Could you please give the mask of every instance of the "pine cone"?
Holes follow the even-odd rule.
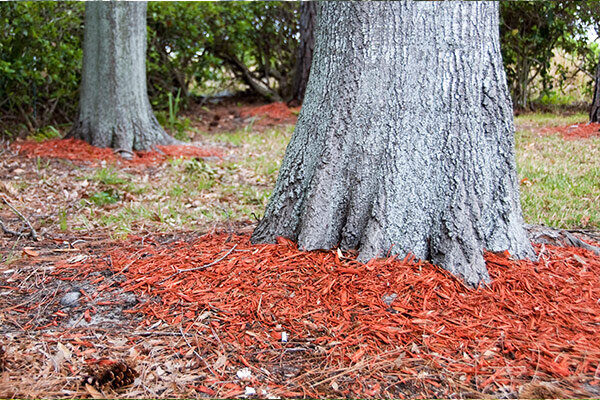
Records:
[[[6,360],[6,354],[3,346],[0,345],[0,372],[2,372],[6,370],[7,361]]]
[[[85,378],[84,383],[85,383],[100,389],[107,386],[113,389],[117,389],[132,384],[137,376],[139,376],[137,371],[126,363],[121,361],[119,361],[103,369],[96,371]]]

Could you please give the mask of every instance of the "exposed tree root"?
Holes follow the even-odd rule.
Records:
[[[597,242],[600,237],[600,233],[598,234],[591,231],[589,232],[582,230],[570,230],[556,229],[538,225],[527,225],[526,227],[531,241],[535,243],[584,248],[585,249],[591,251],[600,256],[600,247],[589,244],[577,237],[571,232],[574,232],[585,237],[592,241]]]

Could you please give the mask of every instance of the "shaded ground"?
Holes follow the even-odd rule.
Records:
[[[31,221],[41,240],[0,235],[0,342],[6,348],[7,372],[0,372],[0,397],[313,397],[527,397],[600,397],[600,350],[595,338],[600,324],[600,258],[583,250],[567,250],[550,246],[539,247],[540,263],[517,263],[501,255],[486,255],[494,281],[491,287],[472,292],[432,265],[406,260],[385,260],[362,266],[353,261],[353,255],[334,252],[298,253],[292,245],[251,246],[247,238],[265,205],[289,136],[296,113],[278,106],[224,104],[196,110],[190,133],[198,147],[218,149],[221,158],[170,159],[147,167],[136,164],[82,164],[64,159],[28,158],[6,144],[0,148],[0,194]],[[524,207],[528,221],[595,230],[600,224],[593,201],[600,190],[594,137],[565,141],[560,136],[541,132],[544,127],[572,125],[578,121],[546,116],[518,117],[522,132],[517,135]],[[132,386],[114,392],[105,388],[103,394],[81,384],[89,366],[107,365],[121,358],[133,362],[140,375]],[[0,203],[0,217],[12,231],[28,230],[11,209]]]
[[[31,141],[18,141],[11,144],[11,149],[29,158],[56,158],[93,166],[104,164],[124,166],[132,166],[139,165],[143,166],[158,165],[172,158],[204,158],[219,157],[223,156],[223,151],[217,148],[197,145],[181,145],[155,146],[155,150],[149,151],[136,151],[131,155],[131,159],[125,159],[114,153],[112,149],[94,147],[82,140],[76,139],[53,139],[42,142]]]
[[[190,110],[186,111],[185,115],[192,119],[192,127],[202,132],[208,132],[212,133],[221,132],[229,132],[244,128],[261,131],[284,124],[295,124],[301,107],[288,108],[284,103],[273,103],[240,104],[238,100],[232,99],[225,99],[217,104],[210,106],[199,104],[192,105]]]
[[[249,245],[248,237],[224,232],[197,237],[145,236],[114,244],[99,241],[94,245],[76,245],[49,250],[43,245],[30,267],[2,270],[2,332],[12,341],[6,344],[9,362],[3,396],[34,396],[26,377],[39,382],[45,372],[64,394],[76,397],[87,395],[79,380],[87,365],[123,358],[135,363],[142,375],[122,396],[190,396],[235,397],[245,394],[247,385],[265,397],[455,397],[484,396],[513,398],[531,381],[548,382],[565,397],[599,397],[600,344],[596,341],[600,322],[600,257],[586,250],[539,246],[540,262],[512,261],[505,255],[485,255],[493,282],[490,287],[472,291],[434,265],[410,260],[377,260],[364,266],[354,261],[352,255],[335,252],[300,252],[286,240],[277,245]],[[40,353],[39,347],[48,356],[28,365],[28,375],[21,369],[28,354]],[[69,255],[50,256],[60,249],[68,251]],[[246,378],[240,372],[247,368],[251,375]],[[48,382],[33,384],[43,390]]]

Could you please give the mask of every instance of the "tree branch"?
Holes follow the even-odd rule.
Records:
[[[37,241],[38,239],[37,233],[31,224],[26,217],[23,216],[16,208],[12,206],[4,196],[0,195],[0,197],[6,205],[22,219],[26,224],[30,230],[30,235],[32,239]],[[4,227],[3,225],[3,229],[4,231]]]

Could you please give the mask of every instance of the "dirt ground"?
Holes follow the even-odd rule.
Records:
[[[588,251],[543,247],[540,263],[519,263],[502,256],[488,255],[498,283],[475,293],[433,266],[412,260],[391,260],[360,267],[351,254],[332,251],[306,255],[285,242],[269,247],[253,246],[246,241],[256,222],[245,218],[204,224],[193,230],[156,231],[151,223],[134,226],[125,240],[116,240],[109,228],[60,227],[63,216],[80,206],[83,192],[95,185],[104,193],[104,184],[86,178],[97,166],[61,158],[27,157],[5,143],[0,150],[0,218],[8,230],[24,232],[22,236],[0,235],[0,350],[0,398],[162,398],[185,397],[222,398],[304,398],[308,397],[385,398],[481,398],[600,397],[600,349],[592,338],[599,327],[600,257]],[[204,132],[227,132],[248,127],[263,129],[295,122],[298,110],[281,105],[241,104],[202,105],[190,111],[193,126]],[[119,361],[125,361],[137,372],[133,383],[119,388],[86,384],[84,378],[99,375]],[[151,177],[162,174],[161,166],[120,165],[123,171],[143,171]],[[28,235],[29,228],[7,204],[21,211],[36,229],[37,240]],[[388,278],[393,268],[401,268],[412,280]],[[511,342],[504,335],[513,328],[525,330]],[[481,317],[494,306],[505,318]],[[522,279],[504,272],[518,266]],[[464,308],[472,297],[474,312]],[[294,307],[306,307],[304,314],[296,314]],[[559,297],[564,290],[572,290],[568,298]],[[461,349],[456,337],[464,339],[465,347]],[[108,203],[105,213],[117,211]],[[232,150],[222,147],[223,158]]]

